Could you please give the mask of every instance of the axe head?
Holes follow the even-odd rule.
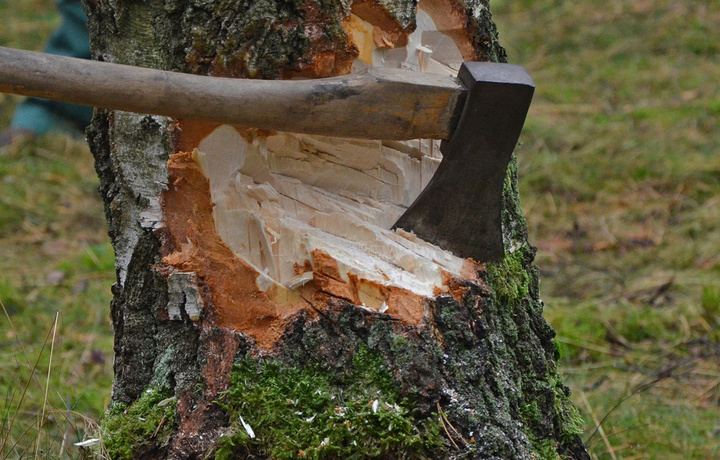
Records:
[[[426,187],[393,227],[412,232],[421,238],[459,256],[482,262],[499,260],[504,257],[501,216],[507,167],[523,126],[534,91],[535,84],[525,69],[517,65],[482,62],[467,62],[462,65],[458,77],[468,90],[457,122],[450,138],[441,143],[443,158],[437,171]]]

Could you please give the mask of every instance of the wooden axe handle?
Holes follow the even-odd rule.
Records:
[[[16,50],[0,47],[0,91],[110,109],[169,116],[178,119],[194,119],[271,130],[354,138],[399,140],[422,138],[446,139],[450,137],[451,125],[456,116],[459,97],[465,90],[456,78],[406,71],[370,68],[359,73],[338,77],[309,80],[259,80],[207,77]]]

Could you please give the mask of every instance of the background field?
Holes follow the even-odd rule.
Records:
[[[109,402],[112,377],[112,331],[109,320],[110,287],[114,279],[113,254],[108,241],[92,158],[83,140],[60,135],[48,135],[33,141],[22,143],[0,152],[0,299],[3,307],[0,311],[0,459],[33,458],[37,449],[39,458],[78,458],[79,451],[71,443],[80,441],[88,424],[100,417]],[[0,0],[0,45],[25,49],[41,49],[45,40],[59,22],[52,0]],[[0,129],[4,129],[19,98],[0,94]],[[43,410],[47,416],[42,430],[37,431]],[[57,327],[53,326],[58,311]]]
[[[720,458],[720,143],[720,1],[633,0],[598,2],[591,0],[494,0],[495,17],[511,61],[528,67],[536,82],[537,91],[519,151],[522,201],[538,256],[547,317],[558,332],[563,372],[586,421],[585,438],[595,459],[653,459]],[[59,134],[21,143],[0,153],[0,298],[13,324],[0,310],[0,444],[0,458],[32,455],[40,447],[39,457],[78,456],[71,443],[80,440],[89,423],[100,416],[110,397],[112,342],[108,311],[113,273],[113,252],[107,241],[92,159],[83,142]],[[37,50],[58,21],[50,0],[0,0],[0,45]],[[0,130],[6,126],[17,97],[0,95]],[[43,406],[48,417],[37,435]]]
[[[541,292],[547,305],[546,316],[558,332],[564,375],[587,422],[590,450],[600,458],[720,458],[720,352],[718,328],[720,308],[720,33],[720,2],[653,0],[596,1],[506,0],[495,3],[496,20],[511,61],[526,66],[537,83],[537,91],[519,151],[522,201],[542,272]],[[594,418],[603,419],[603,434],[594,432]]]

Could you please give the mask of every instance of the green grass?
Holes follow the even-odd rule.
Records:
[[[92,420],[97,420],[108,403],[112,377],[112,334],[109,318],[110,285],[113,281],[113,251],[108,242],[90,154],[82,142],[55,135],[11,147],[0,156],[0,299],[9,317],[0,311],[0,395],[0,433],[5,445],[0,455],[15,458],[35,453],[38,438],[42,458],[75,458],[78,453],[71,443],[80,441]],[[42,430],[36,429],[44,404],[47,408]],[[51,329],[55,331],[54,340],[46,338]],[[55,313],[59,313],[57,328],[53,327]]]
[[[546,316],[557,331],[563,372],[586,421],[586,439],[594,432],[593,414],[601,420],[606,440],[598,432],[588,441],[593,458],[651,458],[674,459],[720,457],[720,346],[718,342],[720,299],[720,102],[720,3],[635,0],[608,2],[552,0],[495,1],[495,19],[511,62],[527,66],[538,87],[518,152],[522,203],[530,226],[531,242],[539,247],[537,262],[542,271],[541,291],[546,304]]]
[[[591,0],[492,0],[501,36],[511,61],[528,67],[538,87],[518,152],[522,200],[533,243],[537,246],[546,316],[557,330],[562,371],[585,420],[585,437],[594,458],[720,458],[720,333],[720,84],[720,3],[714,1],[628,0],[602,3]],[[77,456],[70,443],[81,439],[90,420],[98,418],[109,401],[112,345],[108,314],[109,287],[113,280],[112,251],[107,241],[91,158],[83,144],[54,134],[13,148],[0,156],[0,296],[16,327],[0,316],[0,434],[5,437],[10,420],[17,414],[10,438],[19,445],[0,454],[12,458],[34,453],[39,437],[43,457]],[[58,21],[51,0],[0,0],[0,45],[37,50]],[[53,322],[56,311],[61,311],[54,344],[45,423],[39,434],[35,428],[43,406]],[[0,94],[0,130],[6,126],[18,98]],[[19,402],[37,357],[41,356],[23,402]],[[594,417],[602,421],[602,434],[595,430]]]
[[[0,299],[9,317],[0,308],[0,458],[78,458],[79,450],[71,444],[82,440],[87,430],[92,428],[109,403],[112,374],[112,334],[109,316],[110,287],[114,278],[112,249],[108,241],[92,158],[85,144],[62,135],[48,135],[32,141],[27,141],[0,152]],[[44,41],[59,21],[52,0],[0,1],[0,45],[35,50],[42,48]],[[0,129],[7,127],[18,97],[0,94]]]

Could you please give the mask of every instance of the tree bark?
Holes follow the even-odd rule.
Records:
[[[439,162],[434,142],[363,142],[271,132],[97,109],[87,135],[94,155],[111,238],[116,254],[117,280],[111,310],[115,336],[115,379],[110,409],[103,423],[104,445],[114,458],[428,458],[589,458],[579,437],[580,421],[557,369],[553,329],[543,319],[534,254],[519,205],[515,162],[511,162],[504,190],[503,231],[507,255],[503,262],[483,264],[460,259],[426,243],[388,230],[397,216],[412,201]],[[190,73],[245,78],[312,78],[342,75],[369,65],[410,68],[418,71],[454,73],[461,60],[506,60],[485,0],[421,0],[418,8],[413,0],[251,0],[86,0],[93,59]]]

